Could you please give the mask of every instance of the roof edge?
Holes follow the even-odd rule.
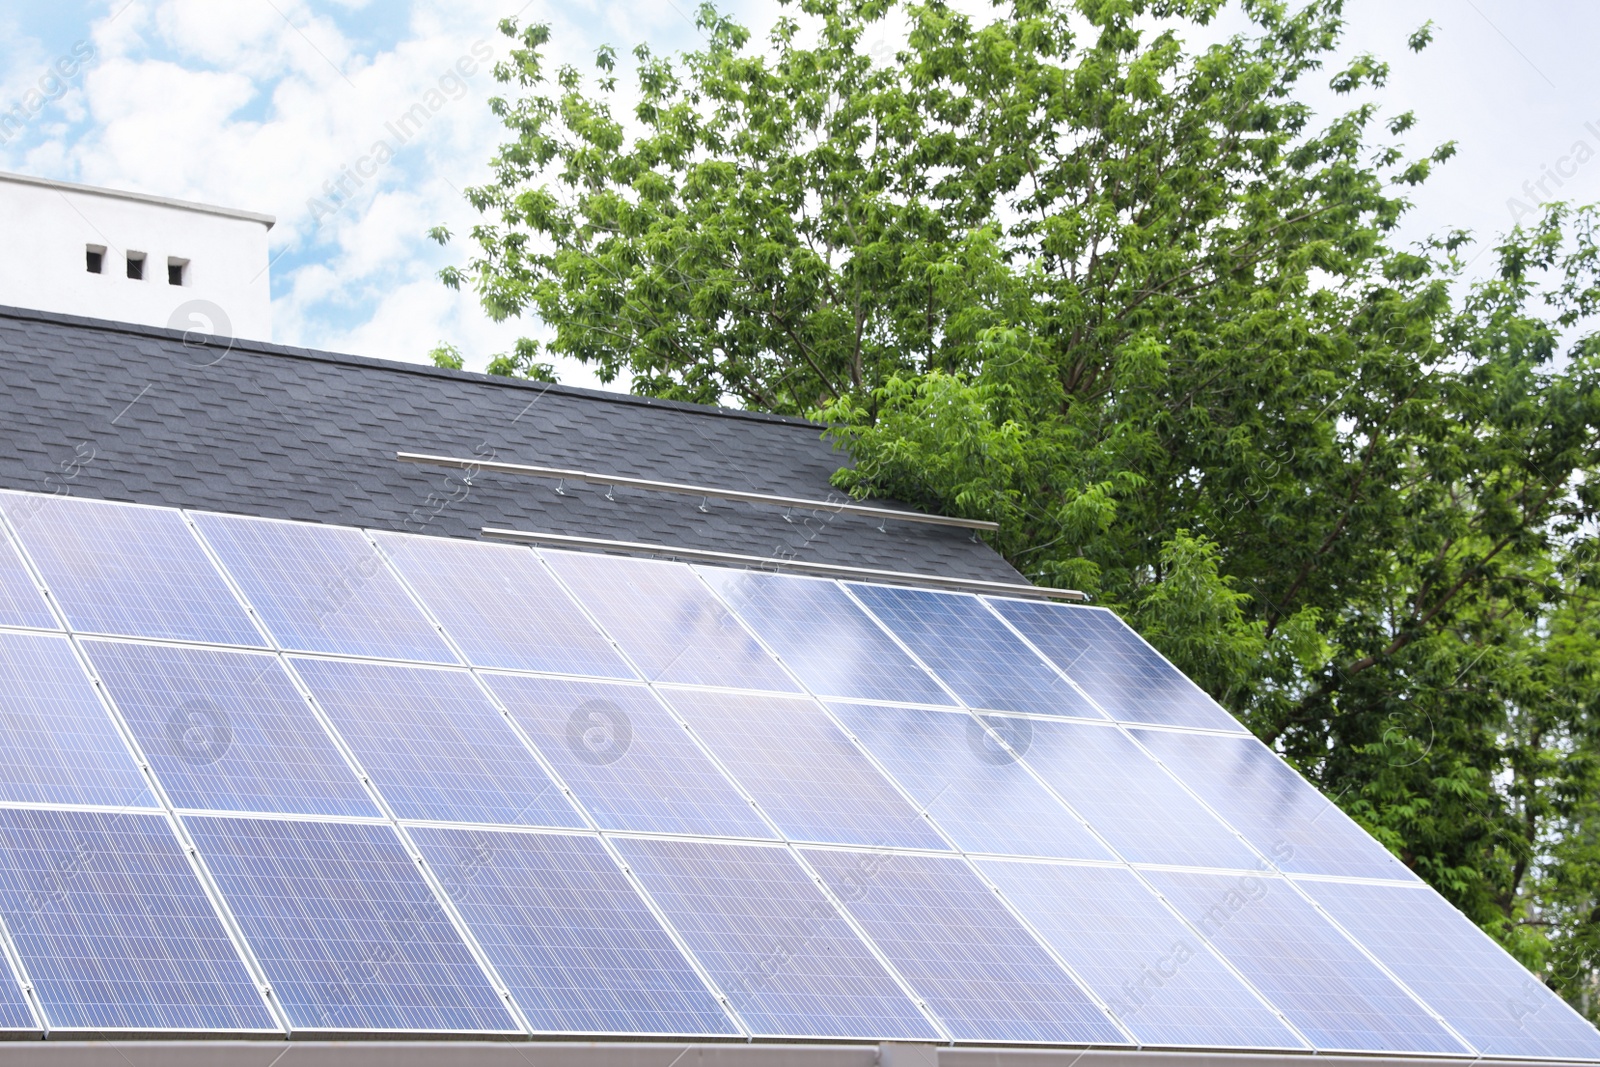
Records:
[[[103,332],[181,341],[192,347],[198,344],[270,355],[424,376],[469,381],[501,388],[532,390],[541,395],[549,392],[598,401],[661,409],[708,417],[735,418],[797,427],[821,432],[828,426],[802,418],[656,398],[606,390],[519,379],[394,360],[339,353],[239,338],[218,342],[199,342],[178,330],[12,306],[0,305],[0,319],[28,320],[74,326]]]
[[[77,1035],[51,1034],[51,1040],[0,1041],[0,1067],[126,1067],[131,1063],[169,1063],[187,1067],[255,1067],[290,1055],[298,1067],[345,1067],[378,1063],[399,1067],[525,1067],[531,1061],[550,1067],[652,1067],[696,1053],[690,1061],[705,1067],[914,1067],[1470,1067],[1467,1057],[1410,1053],[1338,1053],[1087,1047],[952,1046],[906,1041],[869,1042],[701,1040],[528,1038],[499,1040],[409,1039],[359,1035],[344,1039],[170,1040],[151,1033],[148,1039],[86,1040]],[[1470,1062],[1510,1067],[1551,1067],[1563,1061],[1481,1056]]]
[[[110,188],[0,171],[0,181],[81,193],[115,199],[130,200],[260,223],[270,230],[276,223],[275,216],[260,213],[143,193],[111,189]]]

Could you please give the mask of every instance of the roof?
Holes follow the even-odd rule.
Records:
[[[260,223],[270,230],[276,224],[276,217],[266,214],[147,194],[5,172],[0,172],[0,181],[123,200],[130,200]]]
[[[848,459],[822,438],[822,425],[800,420],[246,341],[187,345],[176,331],[0,307],[0,426],[6,427],[0,487],[104,499],[469,538],[495,527],[970,579],[1017,582],[1018,573],[969,531],[826,513],[788,513],[772,506],[540,480],[483,472],[466,482],[461,473],[396,462],[400,450],[491,459],[813,499],[843,499],[828,479]]]

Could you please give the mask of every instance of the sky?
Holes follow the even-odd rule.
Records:
[[[499,90],[482,56],[506,54],[499,19],[551,23],[553,59],[587,67],[596,47],[609,42],[625,54],[642,41],[658,54],[693,48],[700,40],[689,16],[694,0],[48,0],[6,0],[0,8],[0,111],[16,106],[62,56],[92,57],[0,150],[0,169],[271,213],[274,341],[397,360],[422,361],[437,342],[456,344],[474,370],[522,336],[543,336],[538,321],[491,322],[470,292],[453,293],[436,274],[471,254],[464,236],[478,218],[462,191],[485,180],[502,131],[486,103]],[[1600,4],[1563,0],[1348,0],[1347,53],[1371,51],[1392,62],[1391,81],[1381,97],[1386,114],[1415,110],[1420,122],[1408,139],[1418,156],[1442,141],[1456,140],[1459,153],[1420,190],[1404,228],[1408,239],[1459,227],[1492,238],[1548,200],[1600,201],[1600,93],[1590,49],[1600,38]],[[427,125],[333,211],[329,190],[413,103],[444,98]],[[762,34],[781,10],[775,0],[725,0],[719,6]],[[1409,32],[1431,18],[1436,42],[1419,55],[1404,48]],[[556,368],[563,383],[598,385],[590,368],[564,362]],[[440,223],[459,236],[443,249],[425,235]],[[1235,13],[1205,32],[1217,35],[1243,26]],[[1329,113],[1341,103],[1324,93],[1312,102]]]

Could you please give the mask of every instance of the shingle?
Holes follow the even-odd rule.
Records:
[[[71,483],[75,495],[384,529],[416,529],[418,513],[431,534],[475,539],[484,525],[769,556],[781,550],[817,562],[1005,581],[1018,581],[1018,574],[993,551],[960,529],[893,523],[880,533],[875,521],[855,516],[785,514],[779,509],[713,499],[704,514],[694,498],[643,491],[572,485],[560,496],[551,482],[480,474],[467,497],[436,509],[428,500],[460,484],[450,472],[395,462],[396,450],[424,451],[556,466],[822,500],[840,495],[828,479],[845,460],[810,422],[241,341],[212,367],[194,366],[176,332],[0,307],[0,420],[7,442],[0,459],[0,487],[38,491],[46,477],[87,441],[96,454]]]

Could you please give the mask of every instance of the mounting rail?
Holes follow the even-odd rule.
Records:
[[[498,472],[532,477],[643,489],[652,491],[769,505],[794,509],[860,515],[878,519],[946,526],[993,532],[999,530],[999,524],[991,521],[937,515],[849,503],[811,500],[775,495],[651,480],[624,476],[483,460],[404,452],[396,452],[397,461],[448,468]]]
[[[600,549],[621,554],[658,556],[727,564],[755,569],[801,571],[825,576],[915,585],[991,594],[1085,602],[1089,597],[1080,591],[1019,584],[872,569],[772,557],[762,557],[691,548],[495,528],[482,528],[481,533],[487,538],[554,547]]]

